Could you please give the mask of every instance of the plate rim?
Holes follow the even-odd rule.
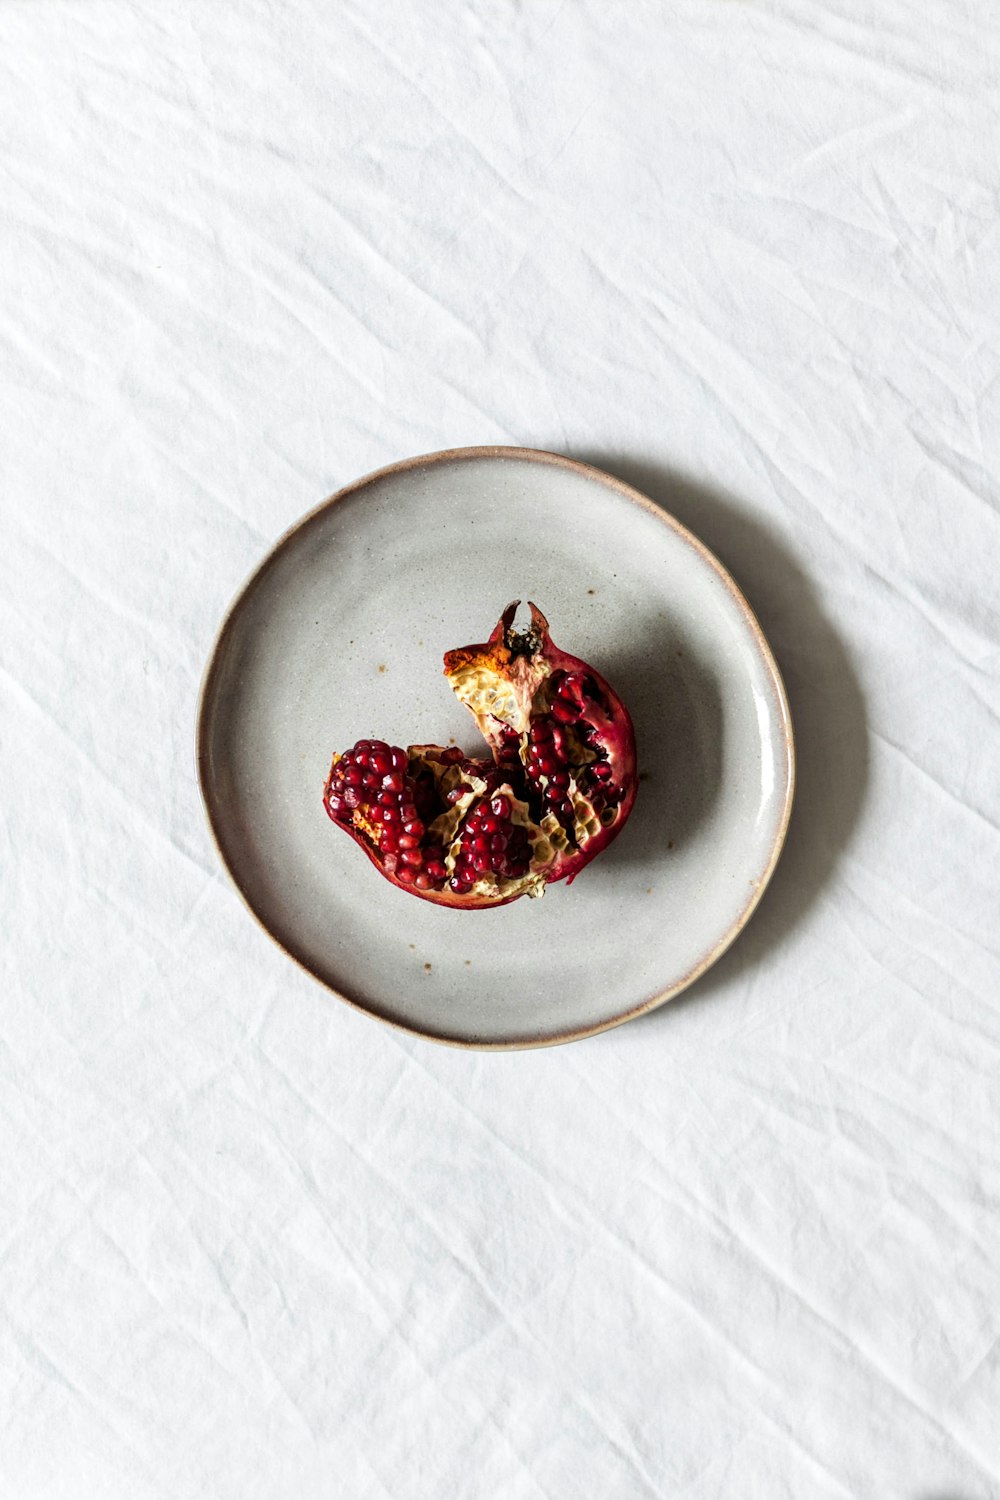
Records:
[[[627,482],[591,464],[550,450],[510,445],[479,445],[438,450],[381,466],[329,495],[283,531],[235,592],[215,632],[201,678],[195,712],[195,753],[198,785],[210,836],[224,873],[254,921],[291,961],[332,995],[356,1011],[404,1033],[445,1046],[483,1052],[531,1050],[559,1045],[601,1034],[661,1007],[690,986],[721,958],[747,925],[773,876],[787,836],[795,794],[796,760],[794,733],[787,693],[776,659],[756,615],[725,565],[699,538],[670,513]],[[646,511],[696,551],[717,576],[745,619],[775,690],[785,762],[784,802],[779,823],[761,874],[754,880],[750,897],[725,932],[682,977],[621,1013],[594,1024],[567,1028],[551,1035],[485,1039],[469,1035],[446,1035],[385,1015],[338,989],[286,945],[253,906],[223,848],[212,803],[208,769],[208,709],[224,649],[243,599],[274,565],[295,535],[339,502],[389,476],[437,464],[480,460],[516,459],[561,468],[600,484]]]

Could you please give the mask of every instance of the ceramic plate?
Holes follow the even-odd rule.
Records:
[[[383,469],[334,495],[281,539],[239,594],[220,630],[207,670],[199,709],[198,760],[204,804],[224,864],[252,913],[286,952],[337,995],[375,1016],[435,1040],[479,1047],[531,1047],[583,1037],[645,1012],[677,994],[720,956],[745,924],[775,866],[789,819],[793,780],[792,736],[786,698],[774,660],[753,614],[722,565],[684,527],[625,484],[595,469],[553,454],[512,448],[473,448],[435,454]],[[404,744],[455,740],[476,755],[484,753],[474,725],[441,675],[444,650],[486,638],[504,606],[514,597],[539,603],[560,646],[592,662],[626,700],[635,722],[641,781],[633,817],[618,838],[575,882],[498,909],[459,911],[435,907],[391,887],[326,815],[320,797],[332,754],[367,736]]]

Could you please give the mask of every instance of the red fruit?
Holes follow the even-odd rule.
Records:
[[[597,670],[553,646],[544,615],[532,604],[529,629],[514,630],[517,602],[508,606],[488,642],[447,652],[444,671],[454,691],[472,712],[492,752],[493,760],[471,760],[458,747],[412,746],[407,749],[365,739],[334,759],[323,796],[329,817],[350,833],[389,882],[438,904],[474,909],[505,904],[523,895],[542,895],[548,882],[572,878],[620,832],[632,809],[637,785],[633,729],[627,709]]]

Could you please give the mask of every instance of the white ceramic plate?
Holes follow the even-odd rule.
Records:
[[[745,924],[772,872],[786,831],[794,786],[792,735],[784,687],[758,624],[728,573],[685,528],[625,484],[595,469],[552,454],[513,448],[473,448],[434,454],[381,470],[338,493],[283,537],[239,594],[220,630],[205,676],[199,712],[197,761],[207,813],[223,862],[252,912],[285,951],[339,996],[382,1019],[440,1041],[482,1047],[531,1047],[583,1037],[635,1016],[678,994],[720,956]],[[573,883],[492,911],[440,909],[391,887],[326,815],[320,797],[332,753],[368,736],[399,743],[456,742],[481,755],[476,727],[441,675],[444,650],[486,638],[505,604],[515,597],[539,603],[560,646],[594,663],[623,697],[633,714],[642,779],[633,816],[618,840]]]

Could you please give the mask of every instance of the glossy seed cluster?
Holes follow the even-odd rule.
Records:
[[[428,823],[434,819],[436,796],[433,777],[426,769],[411,776],[407,751],[381,741],[361,740],[332,767],[325,800],[330,816],[339,821],[352,821],[352,814],[359,811],[372,829],[386,871],[404,884],[412,884],[419,890],[441,889],[447,877],[441,842],[427,839]]]
[[[334,763],[326,788],[326,808],[334,820],[351,825],[377,847],[379,863],[390,877],[421,892],[448,889],[456,896],[467,895],[481,878],[520,879],[531,872],[532,847],[528,829],[513,820],[513,802],[501,789],[504,785],[533,808],[536,819],[552,813],[573,842],[578,819],[569,791],[574,783],[606,823],[621,797],[601,734],[588,717],[588,711],[600,706],[599,690],[588,674],[557,671],[549,678],[547,707],[532,717],[525,749],[514,731],[502,737],[497,763],[470,759],[460,748],[415,747],[413,753],[379,740],[361,740]],[[430,828],[437,818],[467,798],[471,806],[448,844],[457,850],[452,871],[446,862],[447,850]],[[595,758],[581,765],[581,748]]]
[[[526,763],[527,778],[542,798],[546,811],[554,814],[564,829],[571,830],[574,824],[574,810],[569,795],[570,782],[573,778],[599,811],[606,806],[613,772],[600,737],[585,715],[589,702],[596,700],[596,685],[585,674],[556,671],[549,680],[550,710],[533,718],[530,727]],[[577,768],[574,741],[591,749],[598,758],[584,770]]]
[[[531,849],[528,829],[512,821],[512,801],[506,795],[500,794],[481,802],[472,810],[463,824],[455,869],[449,883],[452,891],[458,895],[467,894],[477,880],[490,873],[500,878],[520,878],[529,872],[531,857]]]

